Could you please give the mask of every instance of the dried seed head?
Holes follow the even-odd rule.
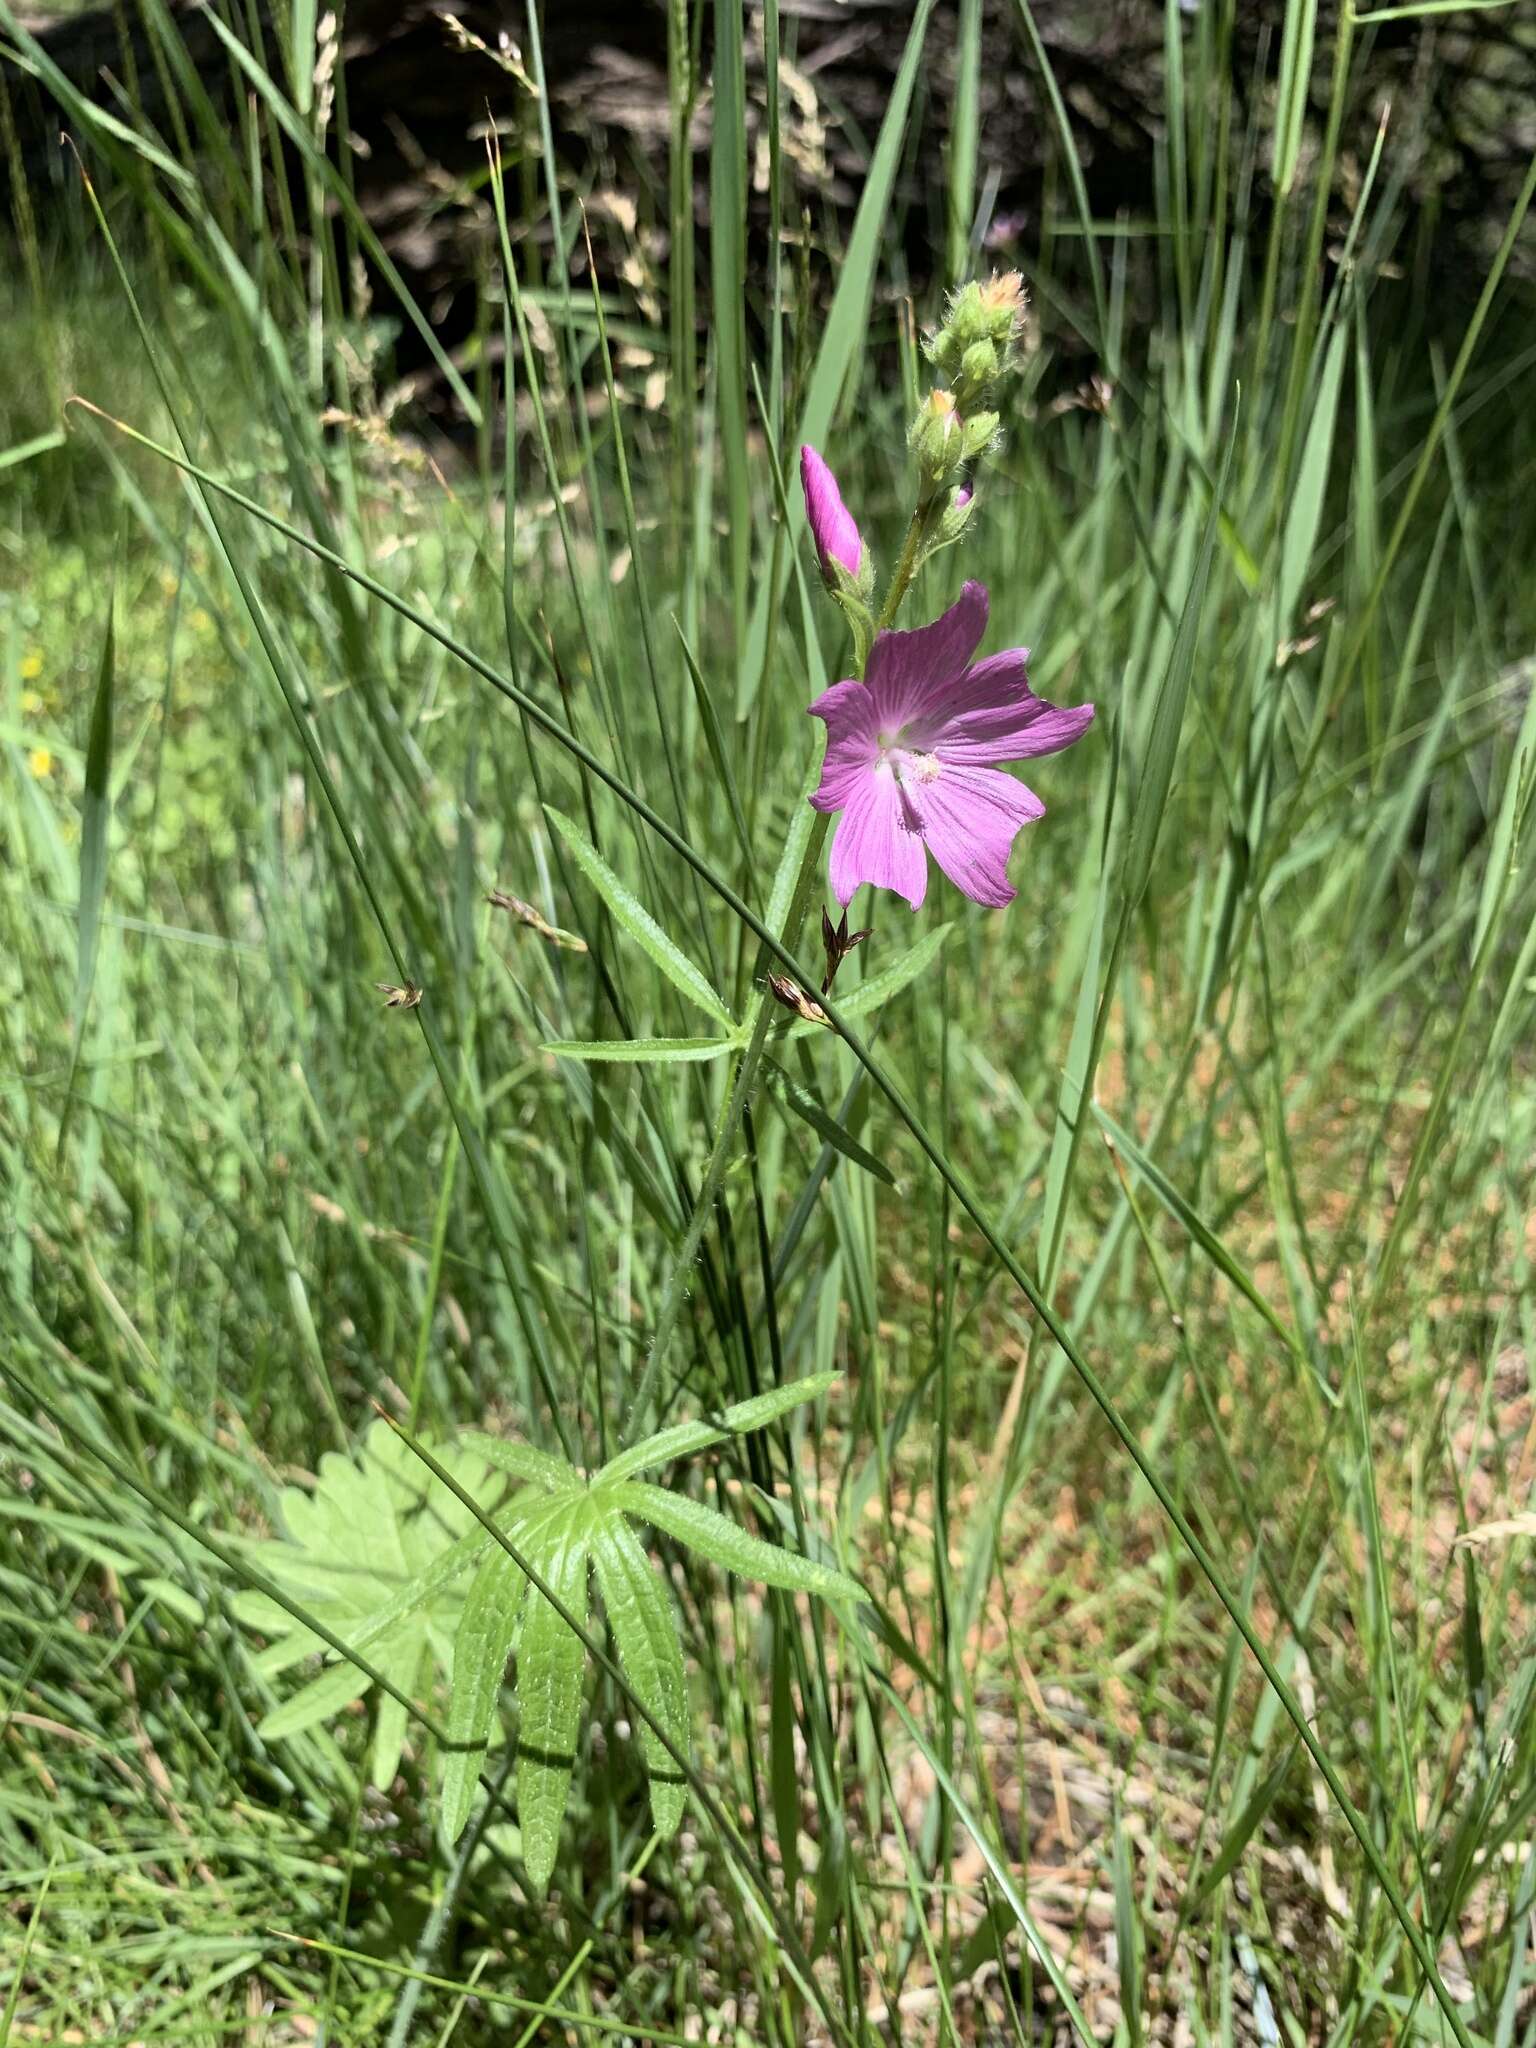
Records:
[[[506,912],[518,922],[536,933],[552,945],[571,951],[585,953],[588,949],[586,941],[578,935],[553,925],[533,906],[511,894],[498,890],[491,890],[485,899],[491,906]]]
[[[391,1009],[413,1009],[421,1003],[423,991],[419,986],[409,981],[402,985],[397,985],[386,982],[378,982],[373,985],[385,998],[385,1007]]]
[[[841,964],[856,947],[872,935],[872,928],[865,928],[849,934],[847,913],[845,909],[837,926],[833,926],[825,907],[822,913],[822,932],[826,961],[826,973],[820,989],[824,995],[830,991]]]
[[[791,979],[770,969],[766,978],[771,992],[780,1004],[806,1021],[830,1027],[830,1021],[822,1007]]]

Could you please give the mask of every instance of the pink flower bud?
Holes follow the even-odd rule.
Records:
[[[972,487],[968,484],[963,484],[957,489],[952,502],[952,509],[958,511],[963,509],[970,503],[973,496]]]
[[[801,474],[808,520],[820,563],[825,573],[834,559],[855,578],[860,570],[865,546],[856,523],[844,504],[836,480],[821,455],[808,444],[801,448]]]

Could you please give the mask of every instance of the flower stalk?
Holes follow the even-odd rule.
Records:
[[[807,447],[800,457],[807,513],[825,583],[848,617],[854,634],[853,675],[826,689],[808,709],[828,727],[820,781],[809,800],[823,816],[839,815],[829,863],[832,892],[844,907],[863,883],[899,892],[915,911],[925,899],[930,852],[945,874],[974,901],[1000,909],[1016,894],[1005,872],[1016,835],[1045,812],[1037,795],[1002,770],[1010,762],[1059,751],[1079,738],[1093,718],[1093,706],[1057,707],[1036,698],[1028,686],[1026,649],[975,659],[988,617],[988,592],[968,581],[958,602],[930,625],[899,633],[893,625],[918,572],[939,551],[961,539],[975,513],[972,466],[1001,442],[995,389],[1017,365],[1025,300],[1017,272],[953,293],[943,322],[924,345],[944,377],[918,408],[907,436],[917,473],[915,501],[901,549],[877,615],[871,617],[872,571],[859,529],[821,455]],[[819,860],[824,833],[808,843],[806,861]]]

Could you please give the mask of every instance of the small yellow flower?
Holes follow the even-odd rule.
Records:
[[[43,779],[51,775],[53,766],[53,757],[50,750],[44,747],[38,747],[28,751],[28,767],[34,778]]]
[[[19,666],[20,677],[25,681],[35,680],[41,673],[44,665],[42,653],[34,648],[24,655]]]
[[[35,715],[42,710],[44,701],[41,695],[35,690],[28,689],[22,691],[20,697],[20,707],[23,715]]]

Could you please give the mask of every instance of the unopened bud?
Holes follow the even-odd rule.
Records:
[[[830,1020],[821,1005],[788,976],[769,970],[766,976],[769,988],[776,1001],[805,1021],[830,1027]]]
[[[980,390],[996,376],[1000,366],[997,351],[990,341],[980,341],[969,345],[961,359],[960,378]]]
[[[801,473],[807,516],[822,572],[830,584],[834,580],[833,563],[839,565],[857,582],[866,552],[857,524],[843,502],[835,477],[819,452],[807,444],[801,448]]]
[[[958,405],[963,412],[984,401],[1003,367],[999,352],[989,340],[973,341],[965,350],[953,378],[953,384]]]
[[[964,483],[953,491],[939,523],[935,548],[949,545],[960,538],[971,518],[975,501],[972,486]]]
[[[975,414],[965,420],[961,441],[961,456],[964,461],[970,462],[993,445],[998,434],[999,418],[998,413],[989,411]]]
[[[983,305],[980,288],[975,282],[969,282],[952,296],[945,325],[955,347],[962,352],[977,341],[986,339],[990,331],[988,316]]]
[[[820,992],[824,995],[831,990],[842,962],[863,942],[872,936],[872,927],[850,932],[846,907],[843,911],[839,924],[835,927],[824,907],[822,917],[822,934],[827,968]]]
[[[1016,340],[1022,326],[1026,304],[1026,295],[1022,278],[1018,272],[996,273],[978,292],[979,305],[985,320],[988,338],[1004,350]]]
[[[927,353],[945,375],[978,391],[982,384],[1011,367],[1012,352],[1022,330],[1026,301],[1022,277],[1016,272],[996,274],[984,284],[969,282],[951,294],[944,321],[927,341]],[[968,356],[980,344],[996,352],[991,360]]]
[[[940,388],[932,391],[918,414],[911,430],[910,443],[925,476],[936,485],[947,479],[960,459],[965,427],[957,410],[953,392]]]

